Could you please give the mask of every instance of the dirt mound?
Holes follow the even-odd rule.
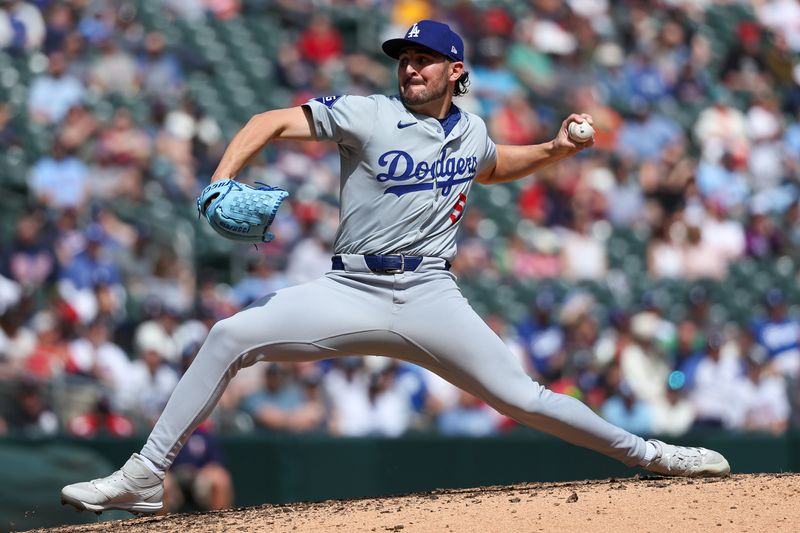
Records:
[[[540,483],[458,490],[443,490],[399,496],[366,499],[262,506],[210,513],[170,515],[41,530],[49,533],[114,532],[121,533],[239,531],[309,532],[356,531],[450,532],[561,531],[605,532],[612,531],[735,531],[739,532],[800,531],[800,474],[759,474],[755,475],[736,475],[723,479],[700,479],[639,478],[557,483]]]

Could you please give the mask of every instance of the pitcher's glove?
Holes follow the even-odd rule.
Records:
[[[198,212],[203,215],[214,230],[226,238],[245,243],[258,243],[271,241],[275,236],[268,230],[282,202],[289,195],[285,190],[258,183],[259,187],[254,187],[229,179],[224,179],[212,183],[205,188],[197,199]]]

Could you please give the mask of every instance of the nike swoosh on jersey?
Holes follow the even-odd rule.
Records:
[[[398,121],[397,126],[398,129],[403,129],[414,125],[418,122],[404,123],[402,121]]]

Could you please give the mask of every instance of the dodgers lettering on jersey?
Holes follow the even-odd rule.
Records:
[[[387,170],[376,175],[377,181],[397,181],[416,180],[416,183],[389,186],[383,194],[394,194],[398,196],[412,192],[437,188],[441,191],[442,196],[447,196],[451,191],[454,185],[472,180],[476,175],[478,159],[474,156],[468,158],[460,157],[447,157],[446,147],[438,158],[432,165],[425,161],[416,162],[410,154],[402,150],[392,150],[381,155],[378,159],[379,166]],[[434,179],[425,179],[429,177]]]
[[[439,257],[451,260],[456,254],[455,235],[468,202],[468,194],[475,177],[484,169],[494,164],[496,157],[495,144],[489,139],[484,122],[475,115],[461,111],[459,120],[447,135],[436,118],[416,114],[405,108],[397,96],[372,95],[368,97],[354,96],[321,97],[306,103],[311,111],[317,138],[336,142],[339,147],[341,174],[340,197],[340,224],[334,245],[334,253],[355,254],[379,254],[398,253]]]

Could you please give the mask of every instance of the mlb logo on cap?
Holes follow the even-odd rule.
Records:
[[[453,61],[464,61],[464,48],[463,41],[459,35],[450,29],[447,24],[431,20],[421,20],[410,27],[403,38],[391,39],[383,43],[382,48],[385,53],[394,59],[398,59],[403,49],[410,45],[417,45],[427,48],[444,56]]]

